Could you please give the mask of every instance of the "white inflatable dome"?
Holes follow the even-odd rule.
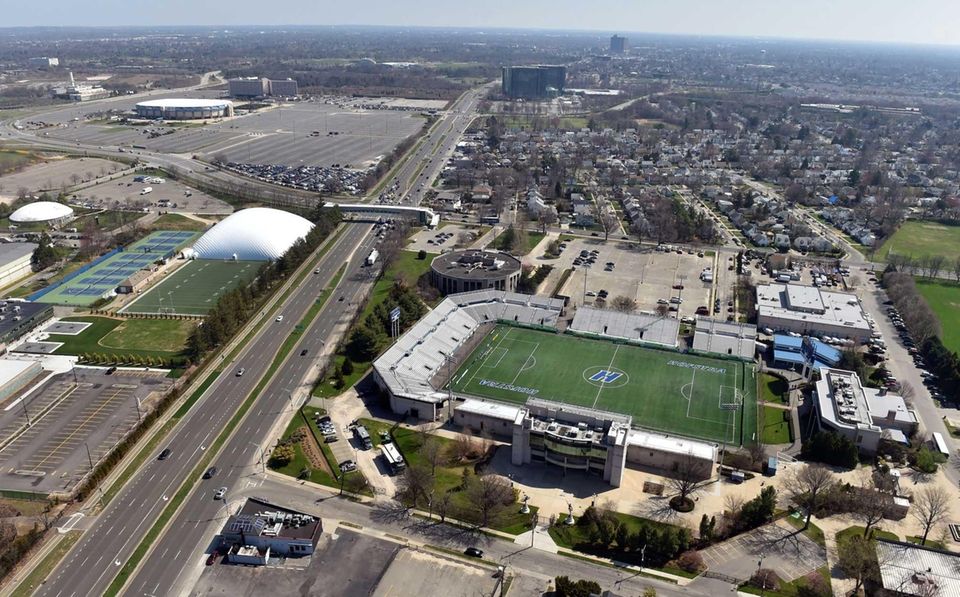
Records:
[[[20,223],[25,223],[42,222],[66,219],[73,216],[74,210],[68,206],[60,203],[48,201],[38,201],[23,206],[12,213],[9,218],[11,222]]]
[[[305,237],[313,227],[313,223],[302,217],[285,211],[269,208],[250,208],[236,212],[217,224],[201,236],[193,248],[199,258],[204,259],[264,261],[277,259],[291,247],[297,240]]]

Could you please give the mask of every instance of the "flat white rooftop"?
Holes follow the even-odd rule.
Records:
[[[841,327],[861,331],[871,329],[856,295],[844,293],[826,291],[815,287],[790,284],[763,284],[756,287],[758,316],[777,319]]]
[[[509,421],[515,421],[521,409],[519,406],[514,406],[498,403],[472,399],[468,399],[456,407],[456,410],[474,414],[486,416]]]
[[[717,446],[713,444],[657,433],[636,429],[631,429],[628,435],[627,444],[679,455],[688,454],[697,458],[716,460]]]

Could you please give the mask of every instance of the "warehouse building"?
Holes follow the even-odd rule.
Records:
[[[273,96],[282,97],[293,97],[299,94],[297,81],[289,78],[280,80],[274,80],[256,77],[243,77],[228,80],[229,95],[238,98],[252,98]]]
[[[5,401],[24,389],[43,372],[40,362],[33,360],[21,360],[9,358],[0,358],[0,402]]]
[[[135,109],[136,115],[141,118],[150,119],[179,120],[195,120],[228,117],[233,116],[233,104],[228,100],[181,98],[169,98],[145,101],[136,104]]]
[[[787,331],[808,335],[848,338],[860,342],[868,340],[872,332],[857,295],[823,290],[817,287],[794,284],[767,284],[756,286],[758,327],[767,327],[777,331]]]
[[[0,287],[4,287],[32,273],[32,255],[38,245],[34,243],[1,243],[0,248]]]
[[[54,313],[53,305],[19,300],[0,300],[0,344],[7,345],[15,341],[53,317]]]
[[[489,289],[515,292],[521,276],[521,262],[516,258],[506,253],[480,250],[464,250],[445,253],[435,258],[431,264],[431,282],[442,294],[450,294]]]
[[[894,441],[906,444],[919,425],[916,414],[908,408],[902,397],[889,393],[883,388],[878,389],[865,387],[855,372],[825,367],[820,369],[821,379],[817,382],[814,403],[820,426],[831,430],[847,437],[862,451],[869,454],[875,453],[881,438],[885,436]]]

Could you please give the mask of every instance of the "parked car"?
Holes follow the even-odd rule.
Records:
[[[464,550],[464,554],[471,557],[482,558],[484,551],[476,547],[469,547]]]
[[[340,471],[345,473],[354,471],[358,468],[355,462],[351,460],[348,460],[340,463],[339,467]]]

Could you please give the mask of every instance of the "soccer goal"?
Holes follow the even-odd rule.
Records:
[[[723,410],[737,410],[742,406],[743,400],[742,393],[736,387],[723,385],[721,387],[719,401],[719,408]]]

